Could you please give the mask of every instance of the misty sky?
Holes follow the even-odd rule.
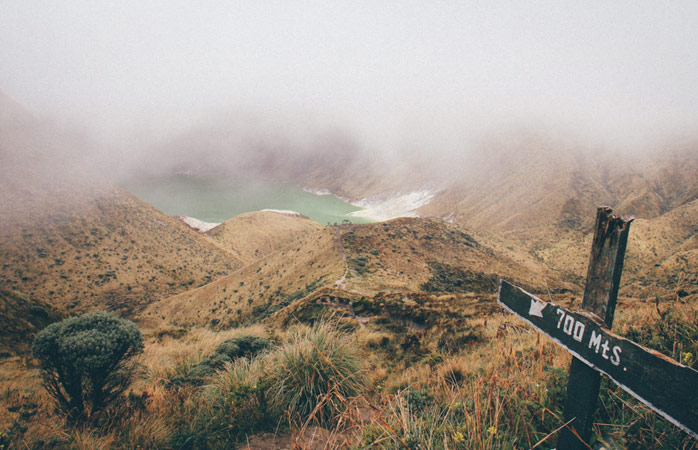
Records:
[[[495,132],[498,128],[518,125],[555,127],[593,137],[602,136],[629,142],[673,136],[678,133],[698,134],[698,1],[596,1],[472,2],[460,1],[205,1],[199,2],[124,0],[116,2],[0,0],[0,89],[38,116],[52,117],[84,128],[102,139],[174,131],[222,114],[247,114],[296,127],[311,123],[343,127],[374,145],[448,145],[466,133]]]

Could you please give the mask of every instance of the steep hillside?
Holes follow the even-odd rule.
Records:
[[[81,310],[94,307],[114,309],[128,315],[154,300],[205,284],[242,266],[239,260],[176,220],[158,211],[109,183],[99,176],[100,168],[91,167],[85,155],[96,151],[86,139],[36,120],[11,101],[0,96],[0,222],[0,289],[19,291],[32,298],[41,298],[54,307]]]
[[[35,334],[51,323],[62,318],[60,313],[50,305],[38,299],[16,291],[0,289],[0,330],[0,354],[20,354],[28,350]]]
[[[616,214],[636,216],[631,229],[624,274],[626,288],[621,292],[630,295],[667,295],[692,280],[697,216],[695,201],[698,187],[698,142],[686,141],[643,156],[619,156],[609,152],[592,152],[578,148],[568,142],[532,136],[520,137],[491,144],[488,151],[469,161],[463,169],[463,179],[453,183],[437,195],[433,202],[420,210],[421,214],[445,217],[490,238],[491,244],[502,250],[515,246],[514,258],[527,252],[536,260],[543,262],[565,280],[581,285],[584,281],[596,208],[600,205],[610,205]]]
[[[564,229],[582,229],[593,225],[593,214],[597,204],[609,204],[612,200],[604,186],[598,156],[583,152],[571,142],[532,135],[512,137],[488,144],[479,153],[463,163],[461,176],[437,196],[433,202],[420,211],[424,215],[446,216],[475,230],[494,231],[520,237],[530,237],[541,234],[550,235],[546,227],[555,226]],[[587,211],[592,211],[591,219]]]
[[[487,299],[496,293],[500,276],[511,279],[537,292],[565,292],[577,289],[575,285],[561,281],[541,263],[526,257],[518,259],[483,245],[457,225],[434,219],[398,219],[383,223],[323,227],[317,231],[300,235],[292,246],[276,252],[228,276],[207,285],[150,305],[140,317],[144,323],[156,324],[163,321],[181,325],[205,324],[226,327],[268,319],[288,323],[295,315],[319,314],[328,298],[358,299],[378,305],[391,298],[402,305],[402,299],[414,294],[436,299],[445,293],[454,300],[475,294]]]
[[[637,219],[631,228],[626,259],[627,292],[638,297],[659,297],[667,299],[683,298],[690,296],[698,300],[698,198],[653,219],[647,220]]]
[[[653,219],[636,219],[631,225],[624,265],[621,294],[643,298],[652,298],[656,296],[674,298],[678,291],[683,291],[682,296],[698,294],[698,266],[696,265],[698,248],[698,200],[694,200]],[[567,233],[549,246],[537,249],[536,253],[545,263],[568,279],[576,279],[583,283],[586,272],[592,237],[590,233]]]
[[[433,202],[420,210],[422,215],[445,217],[465,225],[474,230],[494,231],[530,241],[546,243],[552,235],[547,228],[555,227],[560,234],[569,231],[586,231],[593,225],[596,207],[603,204],[613,207],[618,214],[632,215],[644,219],[654,218],[694,199],[697,195],[698,177],[698,142],[688,141],[653,152],[644,156],[618,156],[614,152],[579,148],[571,142],[530,135],[516,137],[487,144],[477,155],[463,162],[460,178],[452,182],[436,196]]]
[[[495,301],[499,278],[506,278],[548,297],[555,294],[556,301],[569,301],[581,292],[577,285],[561,280],[559,276],[519,247],[509,246],[505,248],[496,240],[471,234],[461,226],[434,219],[403,218],[380,223],[333,227],[338,239],[338,249],[346,261],[345,274],[332,286],[328,286],[296,300],[287,307],[276,311],[267,321],[274,324],[290,325],[299,321],[310,322],[327,315],[341,317],[347,327],[364,327],[379,330],[384,339],[386,329],[408,334],[398,339],[409,339],[410,332],[419,335],[441,333],[445,330],[457,328],[469,320],[483,317],[499,310]],[[405,340],[404,346],[412,345]]]
[[[242,261],[249,263],[267,256],[284,248],[299,244],[310,234],[320,230],[323,226],[307,217],[279,212],[267,211],[259,211],[243,214],[233,218],[205,233],[209,237],[220,246],[234,254]]]
[[[217,281],[152,304],[140,316],[143,323],[170,322],[179,325],[204,325],[227,327],[258,321],[291,303],[325,286],[332,285],[342,276],[344,265],[335,243],[335,236],[331,229],[323,228],[300,237],[292,246],[271,254]]]
[[[81,309],[101,305],[129,314],[156,299],[208,283],[240,267],[240,262],[232,255],[220,249],[184,225],[120,190],[104,190],[82,198],[80,192],[53,197],[41,192],[42,198],[27,199],[21,192],[3,193],[3,213],[0,217],[0,270],[5,288],[18,290],[44,298],[53,305]]]
[[[551,288],[559,284],[544,266],[529,259],[518,261],[484,244],[460,226],[435,219],[402,218],[382,223],[342,226],[342,243],[346,253],[349,271],[346,278],[348,286],[359,291],[373,293],[381,291],[466,292],[496,292],[498,285],[498,278],[503,277],[525,284],[535,291],[545,290],[547,273]]]

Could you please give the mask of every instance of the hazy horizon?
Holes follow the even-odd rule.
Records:
[[[698,4],[691,2],[654,3],[650,2],[488,2],[484,4],[406,2],[398,6],[374,2],[343,2],[245,3],[209,2],[197,6],[182,2],[122,2],[104,5],[78,1],[29,3],[11,0],[4,2],[0,25],[0,89],[36,116],[86,134],[104,152],[146,161],[149,155],[168,155],[167,145],[192,136],[207,136],[212,147],[228,146],[233,156],[238,145],[286,146],[285,152],[306,151],[330,134],[366,153],[389,158],[396,155],[467,152],[482,140],[517,129],[566,136],[621,151],[650,146],[686,136],[698,137],[698,27]],[[206,152],[205,141],[197,151]]]

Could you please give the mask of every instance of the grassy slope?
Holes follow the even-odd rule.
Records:
[[[248,264],[265,257],[283,248],[301,243],[308,234],[322,229],[322,225],[306,217],[301,217],[272,212],[264,212],[260,211],[243,214],[233,218],[205,233],[221,247],[232,252],[241,260]]]
[[[295,313],[307,317],[318,312],[317,305],[329,297],[348,299],[366,298],[370,302],[386,301],[399,304],[401,296],[415,294],[434,299],[445,293],[456,299],[473,292],[479,293],[490,299],[496,293],[500,276],[511,279],[538,292],[546,292],[546,283],[551,290],[576,287],[556,279],[555,274],[531,258],[514,259],[514,250],[509,250],[511,255],[496,251],[480,243],[464,231],[461,226],[433,219],[398,219],[384,223],[325,227],[303,235],[285,231],[280,234],[275,227],[267,227],[266,241],[286,242],[285,249],[276,251],[228,276],[207,285],[150,305],[141,317],[144,323],[170,322],[180,325],[198,325],[231,326],[265,319],[287,323]],[[225,246],[224,241],[219,234],[219,243]]]
[[[44,190],[27,197],[20,191],[3,193],[4,211],[10,211],[0,217],[0,269],[6,288],[15,289],[44,298],[51,304],[72,309],[107,307],[129,315],[151,301],[208,283],[235,270],[242,264],[231,254],[220,249],[184,225],[120,190],[107,188],[87,193],[67,189],[58,197]]]
[[[698,143],[687,141],[642,157],[622,157],[609,152],[592,152],[579,149],[572,143],[533,136],[525,136],[490,144],[479,156],[469,160],[460,177],[440,193],[433,202],[422,209],[424,215],[444,216],[451,213],[455,220],[474,230],[492,230],[531,242],[546,244],[553,235],[548,228],[553,226],[559,231],[573,230],[583,232],[593,226],[595,209],[599,205],[613,206],[617,213],[629,215],[644,219],[652,219],[696,198],[698,182]]]
[[[692,141],[682,142],[645,157],[623,157],[607,153],[581,152],[569,143],[530,136],[492,144],[487,152],[469,162],[462,178],[440,193],[433,202],[422,210],[422,214],[442,216],[447,215],[475,232],[492,238],[489,244],[501,250],[510,249],[509,254],[516,260],[532,258],[552,268],[562,279],[579,285],[584,282],[595,212],[598,205],[611,205],[617,214],[633,215],[637,218],[631,228],[624,274],[625,285],[633,285],[621,292],[630,295],[667,295],[681,286],[693,284],[695,269],[696,200],[698,181],[698,145]]]
[[[0,290],[0,330],[0,350],[4,353],[11,353],[21,354],[28,351],[30,342],[36,333],[51,323],[61,318],[61,314],[50,305],[38,299],[16,291],[8,290]]]
[[[300,241],[295,238],[291,240],[292,245],[260,259],[227,276],[200,288],[183,293],[150,305],[140,317],[146,322],[166,321],[182,325],[203,324],[227,326],[259,320],[279,308],[323,286],[332,284],[342,275],[343,264],[334,244],[334,235],[330,229],[322,228],[304,236]]]
[[[698,200],[694,200],[652,219],[636,219],[631,226],[624,266],[622,294],[642,297],[665,296],[678,289],[686,289],[690,293],[698,293],[695,288],[698,269],[696,266],[698,246],[696,222],[698,215]],[[582,280],[585,275],[592,234],[567,233],[562,239],[537,252],[546,263],[568,277]]]
[[[442,279],[450,276],[463,284],[464,289],[453,288],[461,291],[496,292],[498,278],[505,277],[539,290],[544,289],[546,269],[529,258],[523,258],[519,261],[487,245],[460,226],[435,219],[403,218],[381,223],[345,227],[342,233],[342,242],[346,251],[349,268],[348,285],[362,292],[397,291],[421,291],[440,271]],[[447,286],[432,286],[428,291],[448,291],[452,289]]]
[[[0,229],[0,289],[21,291],[31,298],[41,298],[53,306],[79,310],[90,308],[108,308],[129,315],[151,301],[205,284],[240,267],[240,261],[182,224],[101,179],[87,162],[91,145],[82,138],[36,120],[10,100],[0,94]]]

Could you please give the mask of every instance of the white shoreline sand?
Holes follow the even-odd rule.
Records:
[[[427,190],[422,190],[405,193],[399,193],[388,196],[378,196],[366,198],[352,204],[363,209],[348,214],[349,216],[367,218],[379,221],[384,221],[400,217],[418,217],[416,210],[430,202],[435,196],[434,192]]]
[[[183,222],[190,227],[195,230],[202,233],[210,230],[221,224],[219,223],[206,222],[192,217],[178,215],[174,217]]]
[[[270,212],[296,217],[302,217],[302,214],[296,211],[290,210],[269,209],[263,209],[260,211],[265,212]]]

